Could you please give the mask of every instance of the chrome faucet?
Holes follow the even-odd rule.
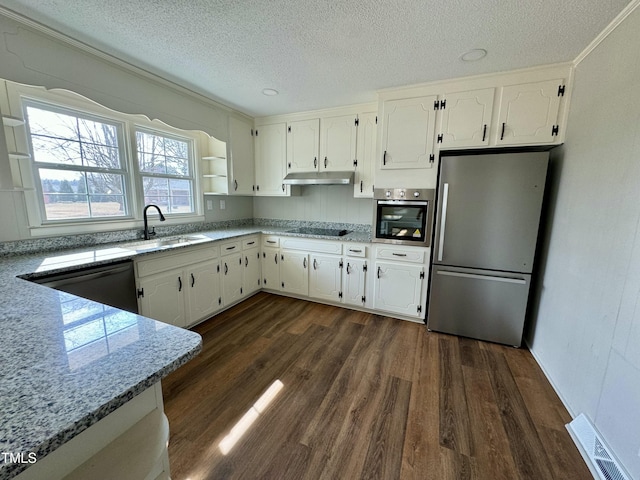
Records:
[[[150,205],[145,206],[143,211],[144,227],[144,239],[148,241],[151,237],[157,234],[152,226],[150,231],[148,225],[147,210],[152,207],[158,211],[160,217],[160,221],[165,221],[166,219],[157,205],[153,204],[148,204]]]

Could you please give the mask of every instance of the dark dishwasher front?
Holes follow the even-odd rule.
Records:
[[[138,313],[138,309],[135,285],[133,262],[129,260],[98,267],[85,268],[38,278],[33,281],[46,286],[134,313]]]

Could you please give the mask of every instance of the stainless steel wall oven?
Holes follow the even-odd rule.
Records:
[[[373,237],[374,242],[397,244],[423,246],[430,246],[433,222],[433,215],[435,200],[435,189],[378,188],[374,190],[375,207],[374,220],[374,233]]]

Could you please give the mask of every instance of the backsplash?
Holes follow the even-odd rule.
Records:
[[[0,257],[12,255],[23,255],[38,252],[54,251],[67,249],[122,242],[141,240],[143,232],[139,229],[117,231],[43,238],[5,242],[0,242]],[[170,226],[155,225],[155,230],[159,238],[190,233],[228,228],[234,228],[254,225],[259,226],[285,228],[292,229],[302,227],[340,229],[363,233],[371,233],[371,224],[360,224],[325,222],[272,219],[258,218],[256,219],[240,219],[201,223],[193,223]]]

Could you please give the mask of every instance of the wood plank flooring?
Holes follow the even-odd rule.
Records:
[[[502,479],[506,480],[589,479],[591,475],[563,425],[572,420],[527,349],[516,349],[427,331],[424,325],[268,294],[262,292],[239,305],[193,328],[203,336],[203,353],[162,381],[171,433],[169,450],[173,480],[230,479],[309,479],[418,479],[423,480]],[[229,451],[221,452],[220,443],[232,432],[237,433],[250,424]],[[276,390],[282,384],[266,406],[265,392]]]

